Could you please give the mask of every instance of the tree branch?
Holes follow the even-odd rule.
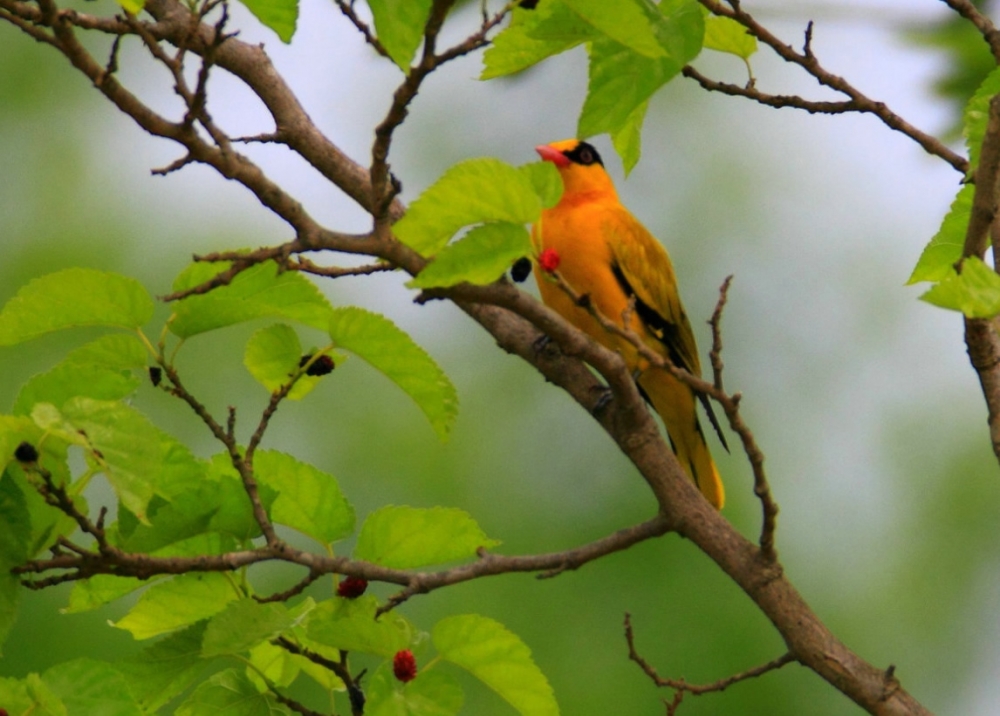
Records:
[[[885,103],[870,99],[843,78],[832,73],[823,68],[811,50],[811,27],[807,30],[805,46],[802,53],[797,52],[756,21],[736,0],[730,0],[729,7],[718,0],[697,0],[715,15],[731,18],[747,28],[749,33],[768,46],[787,62],[800,66],[821,84],[849,97],[851,101],[842,111],[853,111],[872,114],[879,118],[886,126],[907,136],[919,144],[926,152],[942,159],[964,175],[969,169],[967,160],[951,150],[938,139],[918,129],[889,109]],[[726,92],[730,94],[738,94],[772,106],[795,106],[812,111],[830,111],[819,109],[820,105],[801,100],[785,105],[772,104],[764,99],[775,97],[758,93],[751,89],[744,92]],[[722,87],[733,87],[725,84],[718,87],[702,85],[709,89],[724,91]],[[694,75],[685,72],[685,76],[697,79]],[[807,109],[812,104],[815,109]]]

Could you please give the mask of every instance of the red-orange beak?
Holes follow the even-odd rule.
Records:
[[[543,161],[549,161],[559,168],[568,166],[571,163],[569,158],[559,151],[548,145],[540,145],[535,147],[535,151],[539,154]]]

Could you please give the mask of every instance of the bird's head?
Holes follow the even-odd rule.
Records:
[[[538,146],[534,148],[544,161],[552,162],[558,170],[564,183],[564,198],[572,198],[588,194],[616,193],[611,180],[604,168],[600,155],[591,144],[577,139],[569,139]]]

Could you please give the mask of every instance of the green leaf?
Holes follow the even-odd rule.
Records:
[[[969,154],[969,171],[968,176],[972,177],[978,167],[983,139],[985,135],[989,112],[989,105],[991,98],[1000,92],[1000,66],[991,71],[989,75],[985,78],[967,104],[963,114],[963,134]]]
[[[975,185],[966,183],[960,190],[944,218],[938,231],[924,249],[906,285],[923,281],[938,281],[954,274],[954,267],[961,257],[970,218]]]
[[[99,456],[99,464],[122,504],[144,521],[147,506],[154,493],[156,477],[159,473],[162,455],[161,434],[145,416],[133,408],[118,401],[102,401],[78,396],[66,402],[62,410],[63,418],[84,436]]]
[[[15,401],[12,413],[19,415],[29,415],[34,405],[40,402],[47,402],[59,407],[72,397],[83,396],[101,400],[117,400],[132,394],[140,384],[140,378],[132,371],[146,368],[146,350],[138,338],[129,334],[108,334],[73,351],[66,358],[47,372],[35,375],[22,387]]]
[[[241,0],[242,4],[249,9],[254,16],[264,25],[274,31],[283,42],[289,44],[295,32],[298,15],[298,0]]]
[[[526,716],[555,716],[560,712],[547,679],[534,662],[529,649],[520,638],[492,619],[474,614],[448,617],[438,622],[432,631],[433,643],[442,658],[466,669],[510,703],[513,707]]]
[[[629,174],[639,160],[641,153],[641,131],[648,105],[648,100],[637,106],[627,118],[624,125],[611,135],[613,146],[622,160],[625,176]]]
[[[464,161],[450,168],[411,205],[404,217],[393,226],[393,231],[399,240],[425,256],[432,256],[442,249],[459,229],[476,223],[503,221],[519,224],[533,223],[541,213],[541,203],[531,181],[525,173],[497,159],[481,158]]]
[[[422,40],[432,4],[431,0],[367,0],[374,20],[377,37],[392,59],[405,73],[409,74],[409,65]]]
[[[293,626],[294,620],[287,607],[280,603],[262,603],[250,598],[244,598],[228,604],[225,609],[211,618],[208,623],[204,636],[201,653],[203,657],[240,654],[260,643],[275,637]]]
[[[578,122],[578,136],[587,137],[607,132],[613,135],[624,130],[637,109],[651,97],[654,92],[677,75],[683,66],[693,59],[700,51],[704,33],[704,19],[697,3],[686,0],[663,0],[659,9],[664,13],[664,23],[657,29],[661,44],[668,49],[668,56],[656,59],[640,55],[623,45],[610,39],[597,40],[591,44],[588,94]]]
[[[220,573],[189,573],[153,585],[144,592],[134,607],[112,626],[129,631],[135,639],[141,640],[176,630],[212,616],[225,609],[228,603],[237,599],[238,595],[227,577]]]
[[[661,58],[667,53],[658,39],[655,29],[655,23],[659,15],[655,5],[647,0],[620,0],[616,3],[605,0],[564,0],[565,4],[602,34],[629,48],[631,51],[650,58]]]
[[[200,657],[201,645],[206,623],[199,622],[153,643],[126,661],[116,662],[115,667],[127,678],[130,691],[145,713],[154,713],[195,683],[205,663]]]
[[[329,327],[331,338],[338,347],[355,354],[384,374],[412,398],[428,419],[440,439],[446,439],[457,416],[457,396],[454,386],[433,359],[404,332],[385,317],[356,307],[335,309]]]
[[[120,598],[148,584],[148,582],[132,577],[121,577],[113,575],[99,574],[84,580],[75,581],[70,593],[68,606],[61,611],[68,614],[90,611]]]
[[[64,704],[70,716],[100,715],[105,716],[145,716],[132,694],[125,676],[110,664],[86,658],[80,658],[51,667],[42,676],[43,681]]]
[[[10,716],[67,716],[66,707],[37,674],[32,673],[23,679],[5,678],[0,677],[0,703]]]
[[[600,37],[600,33],[590,24],[559,0],[550,0],[541,3],[533,10],[514,8],[510,25],[495,37],[483,56],[484,66],[480,79],[486,80],[519,72],[553,55],[558,54],[587,41]]]
[[[959,311],[969,318],[992,318],[1000,313],[1000,276],[981,260],[976,257],[968,257],[963,261],[961,274],[954,273],[934,286],[920,297],[924,301],[943,308]]]
[[[14,476],[6,470],[0,473],[0,648],[4,642],[15,620],[22,591],[18,575],[11,574],[11,569],[24,563],[30,556],[28,551],[31,540],[31,522],[26,499],[20,487],[15,481]]]
[[[288,455],[277,451],[258,451],[254,458],[255,473],[259,482],[271,488],[277,495],[270,510],[270,516],[275,522],[295,529],[323,544],[330,544],[353,533],[356,519],[354,509],[341,492],[339,485],[334,477]]]
[[[390,662],[384,662],[371,678],[367,691],[366,716],[453,716],[460,711],[464,701],[464,693],[455,679],[450,675],[439,670],[420,671],[414,680],[404,685],[395,680]]]
[[[308,638],[326,646],[352,651],[376,654],[385,657],[391,657],[397,652],[408,647],[414,638],[415,630],[401,615],[394,611],[383,614],[376,620],[377,599],[369,594],[355,599],[336,598],[319,603],[309,616],[307,631]]]
[[[175,711],[175,716],[289,716],[292,712],[275,700],[270,694],[260,693],[245,675],[233,669],[216,673],[206,682],[200,685]]]
[[[31,535],[25,552],[30,556],[53,544],[57,536],[70,534],[77,529],[76,521],[47,504],[42,496],[31,486],[22,469],[13,459],[13,454],[17,446],[23,441],[33,445],[40,451],[40,465],[51,472],[56,483],[68,483],[70,479],[67,463],[66,446],[57,436],[50,435],[42,442],[43,432],[30,418],[0,415],[0,467],[6,465],[7,478],[12,478],[24,498],[31,528]]]
[[[562,196],[564,188],[563,183],[558,171],[552,162],[539,161],[522,165],[517,168],[529,181],[537,194],[543,208],[552,208],[558,203]]]
[[[531,252],[531,242],[527,231],[523,225],[504,222],[495,222],[474,227],[461,240],[445,247],[407,286],[418,288],[446,287],[465,282],[482,285],[491,283],[500,278],[515,261]]]
[[[219,453],[211,458],[207,477],[213,484],[206,485],[206,494],[205,503],[213,508],[208,529],[231,535],[241,541],[261,536],[260,527],[255,518],[242,481],[232,463],[228,453]],[[268,484],[258,484],[258,492],[261,503],[269,513],[278,494]]]
[[[0,345],[13,345],[58,330],[75,327],[100,326],[135,329],[145,324],[152,317],[154,305],[150,296],[138,281],[116,274],[81,268],[71,268],[32,280],[17,293],[0,311]]]
[[[286,324],[276,324],[259,330],[254,333],[248,342],[244,357],[244,364],[256,380],[273,393],[289,382],[291,376],[299,367],[299,363],[303,356],[303,351],[298,337],[293,328]],[[287,395],[288,399],[298,400],[308,394],[321,380],[320,376],[302,375]]]
[[[704,48],[735,55],[745,60],[749,59],[757,50],[757,39],[747,31],[747,28],[732,18],[710,15],[705,20]]]
[[[266,262],[254,266],[235,277],[232,282],[204,294],[190,296],[175,303],[169,326],[174,335],[185,338],[211,330],[263,317],[275,317],[293,321],[325,331],[332,307],[314,284],[297,271],[280,272],[275,262]],[[196,263],[181,273],[174,283],[174,291],[181,291],[201,285],[229,267],[228,261],[210,264]]]
[[[474,556],[479,548],[488,549],[498,545],[499,541],[488,538],[468,513],[456,508],[433,507],[428,509],[389,505],[381,508],[369,515],[362,526],[354,552],[354,558],[398,569],[405,569],[462,560]]]

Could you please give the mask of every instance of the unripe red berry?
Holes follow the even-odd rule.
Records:
[[[417,677],[417,666],[414,656],[410,650],[401,650],[395,654],[393,661],[393,673],[398,680],[405,683],[410,681]]]
[[[542,251],[538,258],[539,266],[545,271],[551,273],[557,270],[561,260],[560,255],[553,249],[549,248]]]
[[[339,596],[349,599],[354,599],[361,596],[367,590],[368,582],[363,578],[351,576],[347,576],[338,583],[337,592]]]

